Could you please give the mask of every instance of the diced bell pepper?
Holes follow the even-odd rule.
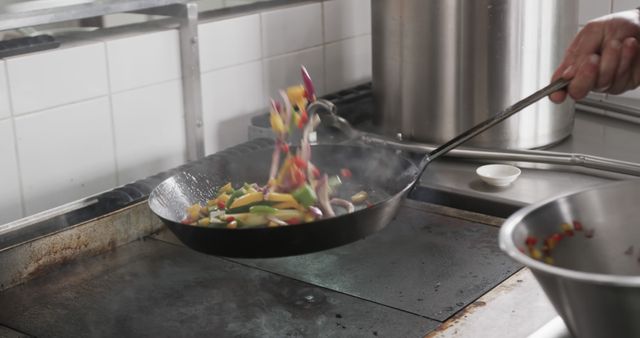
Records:
[[[317,196],[315,192],[312,187],[305,183],[303,186],[293,192],[292,195],[299,203],[306,207],[310,206],[315,204],[317,200]]]
[[[210,218],[208,217],[204,217],[197,221],[198,225],[202,226],[206,226],[210,225]]]
[[[296,201],[294,199],[293,201],[285,202],[281,202],[274,205],[273,204],[273,208],[280,209],[293,209],[300,210],[304,208]]]
[[[246,194],[246,192],[243,188],[239,188],[241,189],[236,190],[231,194],[229,198],[225,203],[225,204],[227,208],[231,208],[236,199]]]
[[[195,220],[197,220],[198,219],[200,215],[200,211],[202,207],[200,204],[194,204],[187,209],[187,213],[190,219]]]
[[[270,115],[270,123],[272,128],[275,133],[280,134],[284,134],[287,130],[282,119],[282,118],[279,113],[272,111]]]
[[[275,214],[277,211],[277,209],[269,206],[263,205],[254,205],[256,206],[252,206],[249,210],[250,213],[255,214]]]
[[[292,86],[288,88],[287,88],[286,92],[290,102],[298,104],[300,102],[305,100],[306,92],[306,91],[303,85],[299,85],[295,86]]]
[[[272,192],[268,194],[267,194],[265,198],[267,201],[280,202],[293,202],[297,203],[297,202],[291,194],[279,193]]]
[[[263,200],[263,196],[264,196],[262,192],[253,192],[251,193],[247,193],[241,196],[236,199],[230,204],[228,208],[232,209],[248,205],[252,203],[258,202]]]
[[[218,195],[225,193],[229,194],[233,192],[234,190],[232,186],[231,182],[229,182],[226,184],[218,190]]]
[[[355,194],[351,197],[351,201],[356,204],[359,204],[364,202],[368,199],[368,195],[366,191],[361,191]]]

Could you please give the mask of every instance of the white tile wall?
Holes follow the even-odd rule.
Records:
[[[109,103],[107,97],[69,105],[19,117],[15,119],[18,150],[26,212],[30,214],[69,202],[114,187],[116,183],[112,128],[109,113]]]
[[[355,36],[367,34],[371,34],[371,0],[332,0],[323,2],[324,12],[323,18],[324,20],[324,42],[331,42]]]
[[[11,113],[9,98],[8,86],[8,82],[6,74],[5,62],[0,60],[0,120],[4,118],[9,117]]]
[[[325,45],[325,51],[326,79],[326,91],[330,93],[349,87],[371,81],[372,71],[371,42],[371,35],[365,35],[359,37],[343,40]]]
[[[300,50],[322,44],[323,40],[322,33],[322,7],[320,3],[298,6],[294,6],[283,9],[279,9],[262,13],[262,34],[263,56],[268,57]]]
[[[262,63],[258,61],[203,74],[202,78],[204,123],[205,131],[205,150],[207,154],[213,153],[236,144],[247,141],[247,127],[250,122],[250,118],[256,114],[264,112],[268,104],[263,95],[262,78]]]
[[[19,218],[23,216],[22,211],[22,206],[19,181],[19,175],[17,159],[15,149],[13,123],[10,119],[0,120],[0,164],[0,185],[1,189],[0,198],[0,225]]]
[[[181,73],[180,68],[180,58],[178,34],[177,29],[144,34],[115,39],[106,41],[111,91],[117,92],[142,86],[179,78]]]
[[[114,94],[112,100],[116,157],[118,170],[118,183],[121,185],[144,178],[179,165],[185,162],[186,155],[185,127],[182,100],[182,86],[179,80],[172,81]]]
[[[300,66],[304,65],[307,69],[314,83],[317,94],[321,95],[325,93],[324,78],[323,47],[317,47],[298,52],[284,55],[264,60],[264,72],[265,94],[266,98],[273,97],[280,97],[278,91],[290,86],[302,83],[300,70]]]
[[[611,0],[579,0],[579,24],[582,25],[586,24],[590,20],[610,13],[612,3]]]
[[[21,114],[97,97],[108,93],[105,55],[103,43],[91,43],[86,45],[18,56],[7,59],[7,71],[9,79],[10,91],[14,114]]]
[[[200,67],[202,72],[204,72],[260,59],[262,55],[261,51],[260,16],[257,14],[201,24],[199,28],[200,52]]]

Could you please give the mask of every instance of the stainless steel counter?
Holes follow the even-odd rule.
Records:
[[[556,166],[528,163],[513,163],[521,168],[523,172],[519,179],[510,186],[505,188],[492,187],[482,182],[475,173],[476,167],[488,163],[445,159],[431,163],[421,180],[421,186],[439,191],[453,192],[486,200],[521,206],[561,194],[620,179],[633,179],[637,177],[609,173],[566,166]],[[572,136],[547,150],[557,152],[581,153],[637,163],[640,163],[640,125],[601,115],[581,111],[576,114],[575,126]]]

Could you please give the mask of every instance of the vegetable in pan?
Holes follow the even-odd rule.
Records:
[[[280,91],[282,102],[271,100],[270,123],[276,139],[267,185],[261,186],[256,183],[245,183],[241,186],[233,186],[231,182],[221,187],[215,197],[207,201],[206,205],[196,204],[189,207],[183,223],[198,226],[235,228],[258,227],[262,226],[275,227],[314,221],[323,218],[336,216],[334,207],[342,208],[347,212],[355,211],[355,205],[369,205],[367,192],[363,191],[357,193],[348,200],[332,197],[342,182],[340,176],[344,179],[350,179],[353,175],[347,167],[341,170],[340,175],[329,176],[312,163],[311,155],[310,136],[321,121],[315,113],[312,117],[307,111],[308,104],[316,100],[313,84],[305,68],[302,66],[302,77],[304,85],[290,87],[285,91]],[[287,139],[295,127],[303,131],[301,143],[295,154],[291,151]]]

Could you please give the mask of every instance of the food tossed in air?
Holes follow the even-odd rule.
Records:
[[[275,136],[276,144],[273,151],[267,184],[261,185],[254,182],[235,185],[230,182],[219,188],[218,193],[203,204],[197,203],[188,207],[182,223],[192,225],[210,227],[225,227],[230,229],[265,226],[274,227],[310,222],[320,219],[334,217],[338,208],[347,213],[354,212],[357,206],[366,207],[370,205],[366,191],[361,191],[352,196],[349,200],[336,197],[336,192],[342,183],[342,179],[351,179],[353,174],[349,168],[343,168],[333,176],[325,173],[312,162],[310,136],[321,121],[317,114],[310,115],[307,108],[310,103],[316,100],[313,84],[305,68],[302,68],[303,85],[289,87],[286,91],[280,91],[282,101],[271,100],[270,123]],[[289,146],[288,138],[295,128],[302,130],[302,138],[298,147]]]

